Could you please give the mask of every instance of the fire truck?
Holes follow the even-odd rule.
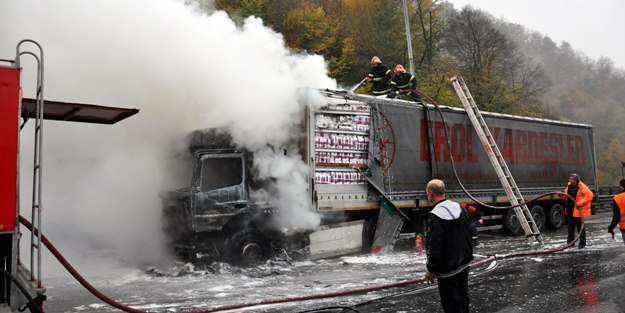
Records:
[[[0,256],[2,279],[0,286],[0,312],[23,312],[26,308],[33,312],[43,312],[43,304],[46,298],[42,277],[41,250],[43,250],[41,224],[44,207],[42,200],[43,180],[43,123],[44,119],[60,121],[105,124],[114,124],[137,113],[138,109],[130,109],[87,104],[44,100],[44,63],[42,47],[34,41],[29,39],[19,42],[15,59],[0,59],[0,146]],[[20,173],[20,157],[20,142],[25,141],[22,132],[28,129],[23,127],[29,122],[33,123],[34,137],[33,173],[27,173],[33,175],[32,196],[32,208],[20,211]],[[37,65],[36,77],[35,98],[22,98],[22,60],[26,57],[32,57]],[[20,239],[29,240],[29,251],[20,251]],[[31,232],[24,234],[24,229],[20,224],[24,224]],[[26,210],[25,216],[20,215]]]
[[[432,208],[425,193],[426,183],[435,177],[445,181],[448,197],[455,201],[470,203],[478,207],[485,223],[479,231],[504,230],[513,235],[521,234],[519,219],[513,209],[494,209],[477,202],[502,207],[510,203],[464,109],[460,108],[361,95],[343,91],[321,90],[325,103],[319,108],[302,109],[301,136],[295,140],[302,160],[307,165],[308,189],[307,197],[311,208],[321,216],[322,224],[361,221],[361,250],[370,251],[379,222],[382,200],[386,199],[407,218],[401,231],[423,233],[424,217]],[[201,256],[224,257],[233,261],[261,259],[269,257],[276,242],[284,237],[271,221],[281,209],[255,200],[250,194],[266,187],[254,177],[253,154],[235,145],[226,131],[217,129],[197,130],[189,136],[188,165],[194,168],[187,187],[163,194],[163,228],[171,239],[172,247],[187,259],[196,260]],[[596,195],[593,207],[605,204],[616,189],[598,191],[593,129],[591,125],[487,112],[483,112],[483,117],[525,200],[534,200],[527,204],[538,229],[560,229],[564,222],[563,202],[557,195],[539,196],[552,192],[563,191],[570,173],[578,173]],[[471,196],[460,187],[460,182]]]

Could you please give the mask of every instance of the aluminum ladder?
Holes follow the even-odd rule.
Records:
[[[31,221],[33,229],[30,240],[30,268],[31,282],[35,283],[38,288],[42,288],[41,274],[42,224],[41,225],[43,207],[42,206],[42,159],[43,128],[44,106],[44,84],[43,86],[44,69],[43,50],[40,44],[30,39],[26,39],[19,42],[16,49],[16,67],[21,69],[21,58],[25,55],[29,55],[33,57],[37,63],[36,100],[36,113],[34,130],[35,136],[34,140],[33,177],[32,207],[31,210]],[[39,54],[29,51],[23,51],[23,45],[26,43],[32,43],[38,50]],[[18,196],[18,207],[20,205]],[[37,232],[34,231],[36,226]]]
[[[494,168],[499,179],[513,207],[517,217],[530,243],[533,244],[537,241],[539,244],[543,244],[543,239],[532,216],[516,183],[493,137],[480,112],[464,81],[461,77],[452,77],[451,81],[478,135],[489,159]],[[524,204],[519,206],[520,202]]]

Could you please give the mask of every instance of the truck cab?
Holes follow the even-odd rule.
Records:
[[[175,251],[187,260],[204,262],[221,259],[237,264],[254,264],[271,256],[271,238],[275,238],[279,231],[271,228],[274,209],[266,202],[251,199],[249,192],[259,188],[264,184],[253,178],[251,167],[253,154],[242,149],[237,149],[232,145],[230,136],[221,129],[196,130],[191,134],[187,162],[192,162],[193,172],[189,186],[162,194],[163,208],[162,222],[164,231],[168,234]]]

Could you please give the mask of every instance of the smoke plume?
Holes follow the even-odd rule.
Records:
[[[43,232],[63,250],[78,246],[77,256],[93,248],[108,249],[127,261],[155,262],[164,256],[165,245],[160,223],[161,205],[158,192],[190,183],[187,170],[174,162],[172,157],[184,149],[183,138],[193,129],[227,126],[237,144],[258,152],[257,167],[262,174],[276,179],[279,194],[276,202],[287,211],[286,220],[299,222],[300,227],[314,226],[318,218],[307,212],[305,166],[295,151],[288,153],[267,150],[267,144],[277,147],[298,135],[296,125],[299,120],[298,87],[334,88],[337,84],[327,76],[326,64],[322,57],[294,53],[285,47],[283,37],[266,27],[259,18],[247,18],[239,27],[223,12],[201,13],[192,6],[174,0],[100,0],[94,1],[64,0],[60,1],[10,0],[0,2],[0,58],[14,58],[16,43],[25,38],[36,40],[44,49],[45,99],[135,108],[141,109],[139,114],[112,126],[51,122],[44,124],[43,199]],[[21,215],[29,216],[32,164],[32,122],[22,131],[21,170]],[[25,97],[34,97],[35,63],[27,56],[23,56],[23,81]]]

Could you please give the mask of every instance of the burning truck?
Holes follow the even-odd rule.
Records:
[[[459,108],[379,98],[326,89],[323,93],[325,105],[317,109],[302,106],[301,135],[297,143],[299,155],[307,168],[307,201],[320,218],[320,228],[327,231],[318,235],[311,230],[292,233],[276,225],[275,220],[281,210],[269,201],[260,201],[251,195],[271,186],[271,181],[257,179],[253,166],[254,154],[234,145],[228,133],[218,129],[198,130],[189,137],[188,162],[194,168],[187,187],[162,194],[163,206],[162,217],[164,230],[169,235],[173,248],[188,261],[218,258],[241,264],[250,264],[269,258],[275,251],[288,247],[302,248],[306,255],[320,257],[371,250],[382,200],[387,199],[409,219],[402,226],[402,232],[423,233],[425,215],[431,208],[425,193],[426,183],[433,178],[445,179],[448,197],[459,202],[473,203],[456,180],[457,176],[473,197],[483,203],[502,206],[510,203],[464,110]],[[546,193],[562,190],[570,173],[578,173],[595,194],[599,195],[596,174],[593,127],[589,125],[503,114],[483,112],[484,118],[526,201]],[[563,201],[556,196],[544,196],[528,205],[538,229],[559,229],[564,223]],[[503,229],[514,236],[523,232],[513,209],[494,209],[477,205],[485,222],[480,231]],[[596,196],[594,206],[601,205],[601,200],[610,196]]]

